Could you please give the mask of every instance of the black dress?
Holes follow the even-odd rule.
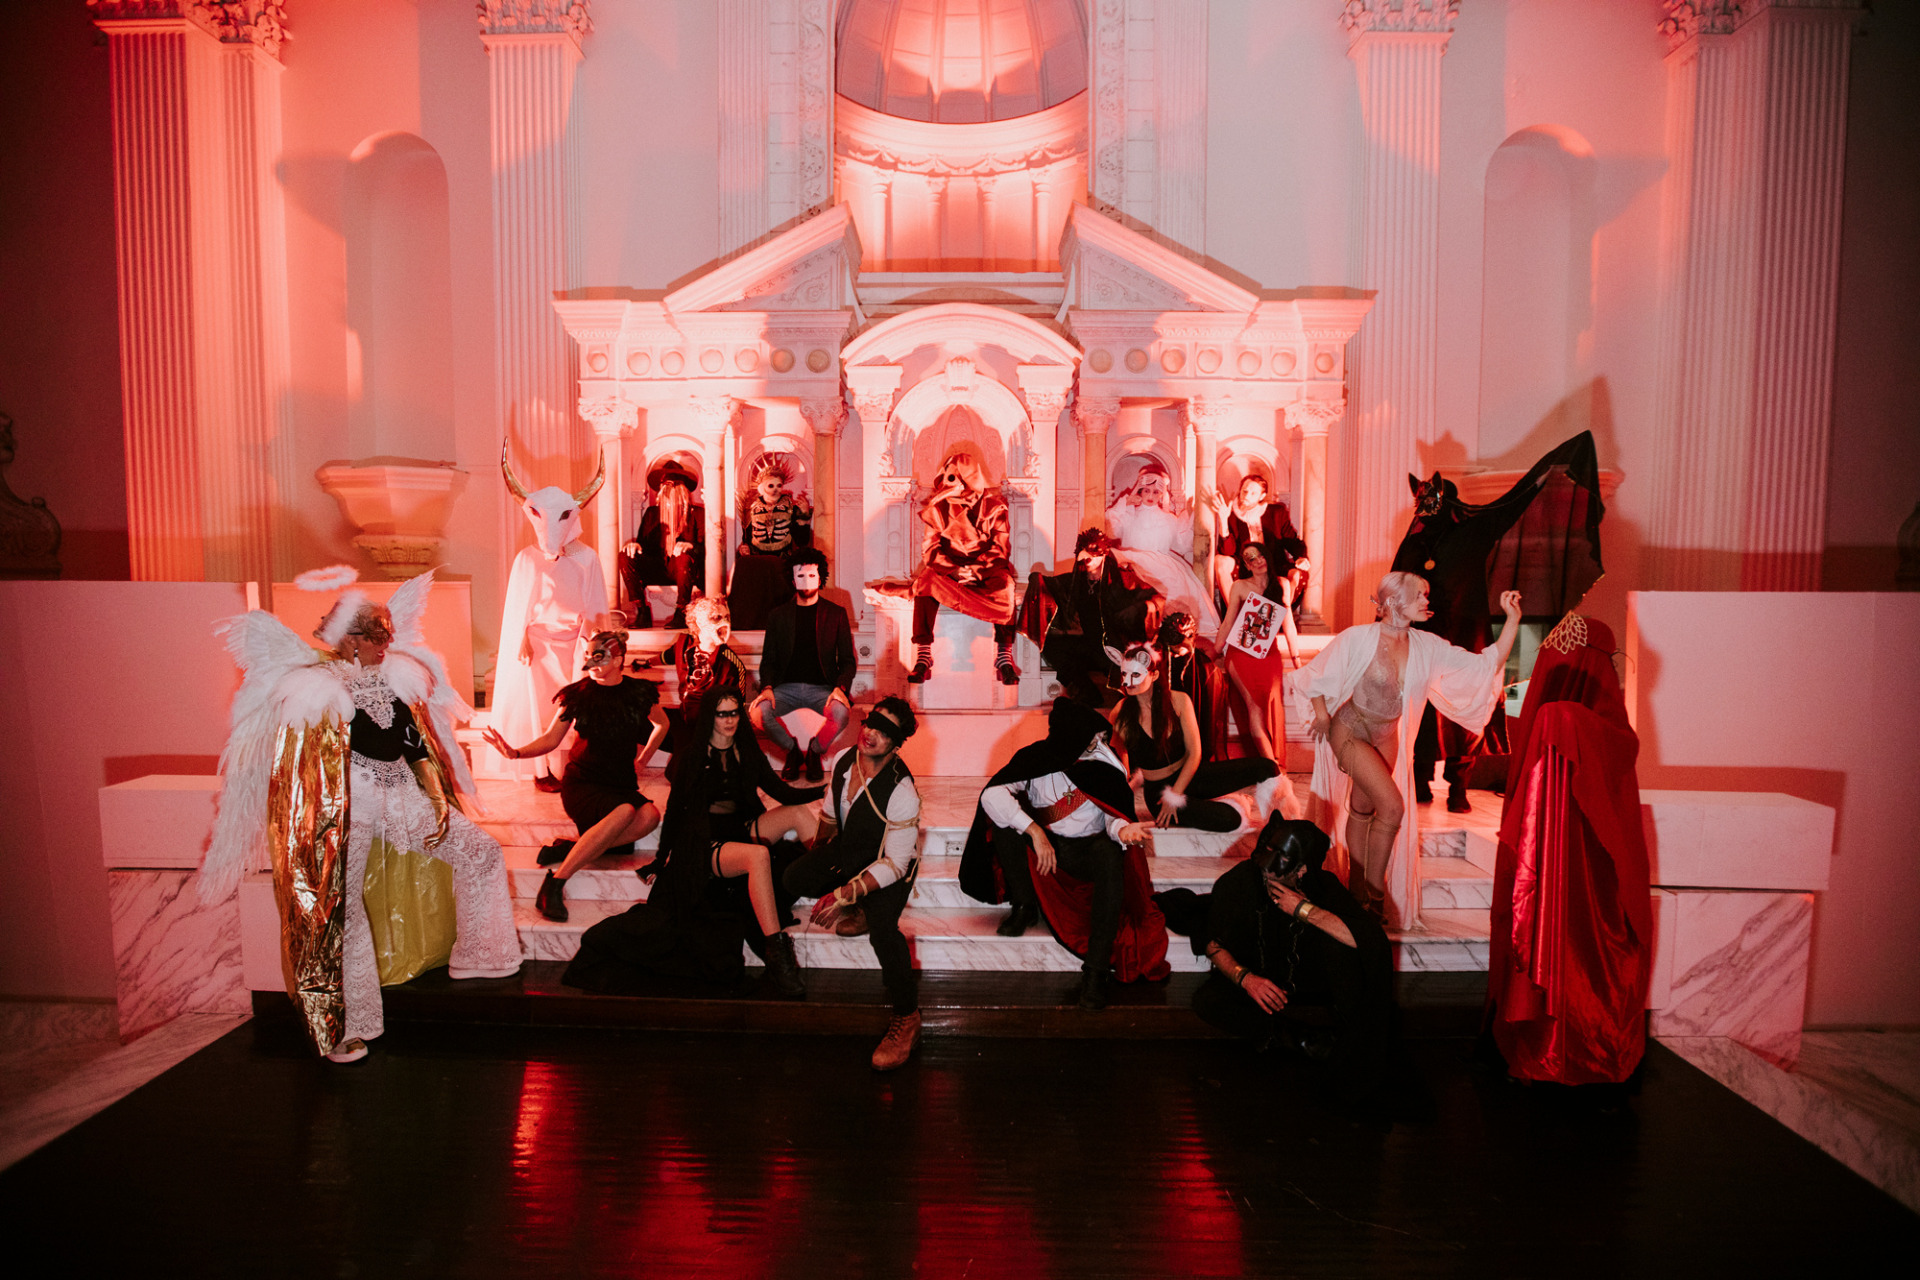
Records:
[[[1216,832],[1234,831],[1243,823],[1240,809],[1217,798],[1251,787],[1277,775],[1276,762],[1259,756],[1228,760],[1206,760],[1198,765],[1185,793],[1187,804],[1177,812],[1174,826]],[[1123,740],[1131,768],[1156,771],[1184,763],[1185,757],[1177,726],[1165,752],[1125,704],[1115,735]],[[1142,788],[1149,820],[1157,818],[1161,797],[1178,776],[1177,772],[1166,779],[1143,779]]]
[[[667,771],[672,786],[662,828],[656,879],[648,900],[588,928],[562,982],[583,989],[619,994],[644,990],[648,975],[687,978],[723,985],[737,985],[744,975],[743,943],[762,956],[765,944],[748,896],[746,877],[724,878],[712,874],[716,845],[746,838],[753,820],[766,810],[758,794],[763,790],[785,804],[807,803],[820,797],[821,788],[798,789],[780,778],[744,724],[731,747],[677,750]],[[804,852],[798,842],[785,842],[774,850],[773,878],[778,889],[785,866]],[[790,898],[780,903],[783,915],[791,904]]]
[[[562,688],[555,696],[560,719],[572,723],[578,732],[561,781],[562,804],[581,835],[622,804],[639,808],[648,802],[639,790],[635,765],[636,754],[652,732],[650,715],[658,700],[658,688],[651,682],[625,676],[615,685],[602,685],[588,677]]]

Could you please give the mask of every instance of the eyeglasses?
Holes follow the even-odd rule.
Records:
[[[385,625],[377,621],[370,621],[347,633],[348,635],[357,636],[375,644],[391,642],[394,633]]]
[[[714,713],[715,719],[736,719],[740,717],[742,712],[737,708],[729,710],[718,710]]]

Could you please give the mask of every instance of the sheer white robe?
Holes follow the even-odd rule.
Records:
[[[1412,630],[1402,685],[1402,708],[1398,726],[1398,750],[1392,776],[1401,793],[1405,814],[1391,853],[1385,877],[1388,927],[1403,930],[1419,930],[1418,824],[1413,792],[1414,742],[1425,707],[1431,702],[1443,715],[1475,733],[1486,726],[1502,690],[1503,663],[1494,647],[1474,655],[1427,632]],[[1322,697],[1330,715],[1349,698],[1376,654],[1381,627],[1376,623],[1351,627],[1335,638],[1314,660],[1286,678],[1293,713],[1310,722],[1312,697]],[[1317,742],[1307,817],[1332,835],[1334,846],[1331,868],[1344,875],[1351,854],[1344,842],[1351,778],[1340,769],[1328,742]]]
[[[1108,527],[1119,545],[1113,555],[1167,599],[1162,613],[1187,612],[1197,620],[1200,635],[1210,637],[1220,629],[1220,618],[1212,602],[1211,592],[1195,573],[1181,545],[1192,543],[1193,525],[1191,518],[1152,504],[1132,504],[1124,498],[1106,511]]]

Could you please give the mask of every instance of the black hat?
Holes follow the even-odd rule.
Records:
[[[1056,697],[1049,714],[1047,744],[1069,758],[1076,759],[1083,753],[1098,734],[1109,732],[1112,726],[1098,711],[1067,696]]]
[[[882,697],[867,713],[862,722],[889,736],[897,748],[917,732],[917,718],[909,703],[897,696]]]
[[[647,484],[650,489],[656,490],[668,480],[678,480],[691,492],[699,487],[699,480],[677,457],[669,456],[656,462],[647,474]]]
[[[1313,823],[1302,819],[1288,819],[1276,811],[1269,819],[1250,858],[1266,874],[1283,877],[1298,869],[1319,869],[1323,863],[1331,843],[1329,836]]]

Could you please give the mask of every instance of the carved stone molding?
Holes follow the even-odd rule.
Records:
[[[1182,406],[1182,415],[1187,426],[1199,434],[1217,436],[1226,425],[1233,406],[1230,400],[1217,397],[1202,397],[1187,399]]]
[[[1073,413],[1076,430],[1083,441],[1089,434],[1108,434],[1116,423],[1120,405],[1119,398],[1114,396],[1082,396],[1075,398]]]
[[[1458,16],[1460,0],[1346,0],[1339,21],[1352,41],[1371,33],[1396,34],[1451,34]]]
[[[1731,34],[1741,26],[1769,9],[1792,10],[1831,10],[1863,15],[1866,9],[1860,0],[1664,0],[1664,13],[1658,25],[1659,32],[1667,37],[1670,49],[1677,49],[1698,36]]]
[[[577,43],[593,31],[588,0],[477,0],[476,13],[482,37],[495,36],[561,34],[569,36]]]
[[[22,499],[15,495],[5,481],[5,473],[16,457],[12,418],[0,413],[0,578],[58,578],[62,572],[58,554],[63,534],[60,525],[43,498]]]
[[[693,395],[688,398],[702,433],[710,438],[721,440],[737,421],[742,403],[734,397]]]
[[[578,405],[580,415],[592,428],[597,438],[603,440],[615,438],[634,430],[638,426],[639,405],[618,396],[589,398],[582,397]]]
[[[283,42],[288,39],[286,7],[280,0],[87,0],[90,13],[97,22],[185,19],[227,44],[251,44],[277,60]]]
[[[802,416],[817,436],[838,437],[841,433],[847,414],[847,407],[843,396],[832,398],[802,399],[799,406]]]
[[[1308,400],[1296,401],[1286,407],[1286,419],[1289,425],[1307,436],[1326,436],[1331,428],[1345,414],[1345,399],[1336,400]]]

